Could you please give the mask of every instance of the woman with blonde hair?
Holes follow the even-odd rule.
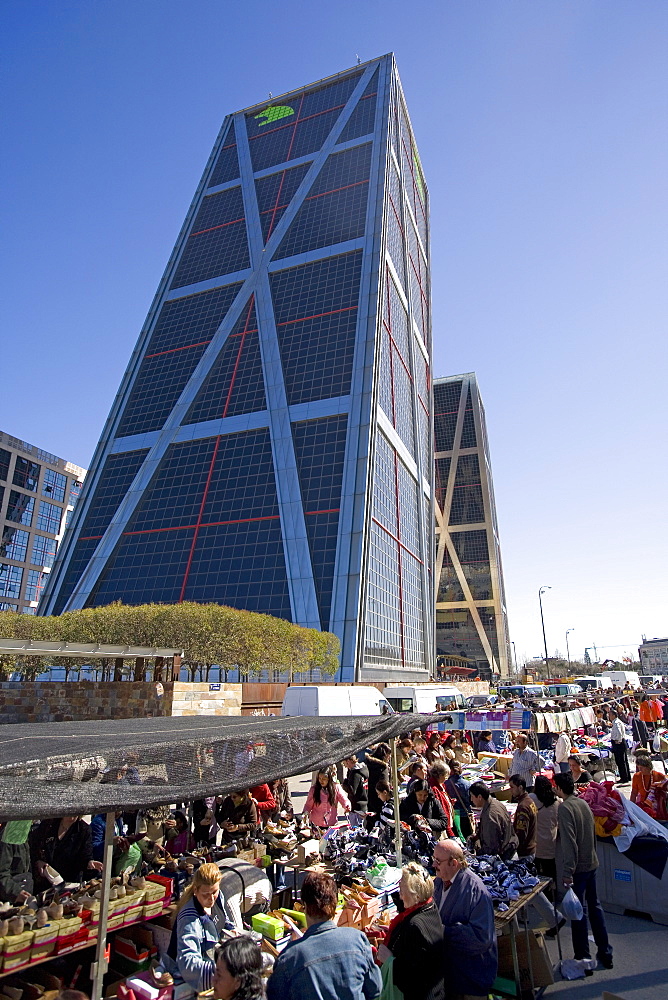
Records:
[[[413,1000],[445,1000],[444,969],[442,958],[443,942],[443,927],[439,913],[432,900],[434,886],[433,879],[422,866],[415,862],[411,862],[403,867],[399,891],[404,908],[391,922],[386,935],[384,945],[379,950],[379,959],[392,957],[391,974],[393,985]],[[390,970],[383,968],[384,985],[389,977]]]
[[[167,986],[170,977],[180,979],[191,986],[195,993],[207,991],[212,988],[215,964],[210,954],[218,942],[227,919],[220,890],[222,874],[216,863],[205,863],[195,872],[193,880],[183,893],[180,899],[168,949],[160,964],[153,974],[157,983]]]

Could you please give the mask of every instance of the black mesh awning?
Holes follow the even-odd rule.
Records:
[[[117,808],[129,809],[192,800],[307,772],[323,765],[333,763],[360,749],[430,723],[439,717],[403,714],[366,717],[201,717],[159,718],[9,725],[0,726],[0,819],[41,818],[102,812]]]

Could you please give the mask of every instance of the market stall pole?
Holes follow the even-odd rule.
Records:
[[[394,828],[396,859],[396,867],[401,869],[402,863],[402,842],[400,812],[399,789],[399,778],[397,758],[397,747],[399,736],[393,738],[391,742],[392,750],[392,781],[394,813]]]
[[[105,836],[103,854],[102,891],[100,903],[100,910],[95,959],[91,967],[91,977],[93,981],[91,1000],[103,1000],[103,981],[107,968],[106,950],[107,944],[107,928],[113,858],[113,845],[115,829],[115,810],[106,812]]]

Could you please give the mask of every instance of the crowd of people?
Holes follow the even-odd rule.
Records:
[[[413,1000],[473,1000],[487,996],[498,973],[494,899],[475,865],[490,858],[506,864],[524,863],[552,882],[549,900],[540,893],[534,904],[549,925],[548,936],[559,932],[554,903],[570,887],[582,904],[583,918],[570,922],[574,959],[590,959],[590,930],[600,966],[612,968],[612,952],[596,887],[596,836],[592,810],[579,793],[593,781],[568,732],[552,734],[553,772],[546,772],[544,759],[527,732],[438,733],[415,730],[397,742],[397,764],[403,788],[398,818],[407,829],[429,833],[434,848],[430,867],[411,860],[403,866],[395,916],[388,927],[377,925],[366,933],[334,923],[339,888],[331,875],[309,872],[300,891],[307,929],[293,931],[293,939],[277,958],[265,989],[268,1000],[409,997]],[[295,817],[288,782],[284,779],[197,801],[176,809],[164,806],[116,815],[113,872],[141,869],[146,860],[165,860],[199,849],[249,841],[280,820]],[[169,947],[154,974],[158,984],[182,980],[196,993],[212,989],[215,1000],[258,1000],[265,995],[262,954],[250,935],[230,936],[219,865],[205,862],[194,871],[180,896]],[[77,883],[101,871],[106,816],[102,813],[87,822],[82,816],[6,824],[0,836],[0,900],[16,906],[51,886],[53,869],[67,882]],[[319,838],[344,815],[352,827],[377,832],[379,843],[391,846],[396,831],[390,745],[381,742],[313,774],[301,821]],[[618,690],[604,702],[599,694],[586,702],[595,709],[598,733],[608,731],[621,785],[632,781],[630,799],[642,807],[655,802],[654,789],[666,784],[666,774],[655,768],[650,753],[655,730],[668,713],[668,695],[634,698]],[[502,752],[510,753],[508,785],[514,809],[509,811],[483,780],[467,781],[462,770],[479,756]],[[629,725],[633,734],[635,767],[632,776],[626,737]]]

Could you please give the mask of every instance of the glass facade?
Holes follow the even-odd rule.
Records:
[[[8,599],[0,603],[0,609],[32,614],[36,612],[39,599],[50,570],[54,563],[59,539],[64,526],[64,519],[70,515],[81,491],[85,470],[0,431],[0,596]]]
[[[436,654],[440,672],[445,674],[448,666],[473,668],[485,679],[493,675],[507,676],[511,663],[498,531],[484,412],[474,374],[434,380],[435,492],[437,511],[436,607]]]
[[[62,548],[49,575],[40,610],[50,613],[116,601],[212,601],[275,615],[338,633],[342,643],[340,679],[429,677],[433,666],[433,554],[428,195],[393,56],[386,56],[226,119],[161,287],[163,291],[144,328]],[[41,500],[37,527],[49,514]]]

